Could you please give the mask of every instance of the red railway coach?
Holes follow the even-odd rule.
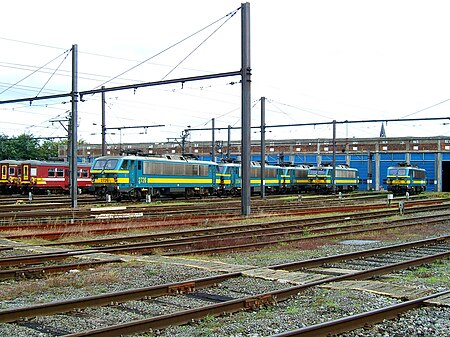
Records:
[[[26,193],[31,192],[36,194],[53,193],[64,193],[69,192],[69,164],[65,162],[27,161],[21,163],[21,192]],[[81,192],[86,192],[92,184],[90,177],[90,168],[91,164],[87,163],[77,163],[77,169],[78,173],[77,180],[77,185]]]
[[[2,160],[0,163],[0,194],[9,194],[18,193],[19,189],[21,170],[21,162],[14,160]]]

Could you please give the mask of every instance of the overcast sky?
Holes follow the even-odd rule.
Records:
[[[450,26],[448,1],[386,0],[327,0],[317,1],[295,0],[276,1],[250,0],[252,89],[252,126],[260,126],[260,97],[266,97],[266,125],[294,124],[354,120],[450,117],[450,76],[448,38]],[[79,91],[90,90],[102,85],[108,87],[240,70],[241,10],[233,16],[228,15],[241,7],[241,2],[232,0],[104,1],[15,0],[3,2],[0,25],[0,101],[71,92],[71,46],[78,44]],[[193,128],[209,128],[214,117],[216,127],[241,126],[239,76],[219,79],[106,93],[106,123],[108,128],[138,126],[166,125],[162,127],[108,130],[107,143],[150,142],[176,138],[189,126]],[[0,134],[15,136],[25,132],[38,137],[66,136],[64,128],[70,107],[69,98],[0,105]],[[85,96],[79,106],[79,138],[94,143],[100,143],[101,98],[99,94]],[[389,122],[385,127],[387,136],[450,136],[448,121]],[[332,126],[303,127],[268,128],[267,139],[306,138],[331,138]],[[338,125],[337,137],[379,137],[381,123],[360,124]],[[212,131],[192,131],[191,140],[210,140]],[[217,140],[226,140],[228,131],[222,130],[215,135]],[[240,139],[240,131],[233,131],[232,139]],[[259,139],[259,132],[251,137]]]

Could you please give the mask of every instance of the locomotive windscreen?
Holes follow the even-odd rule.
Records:
[[[406,174],[406,169],[402,168],[390,168],[388,172],[388,175],[399,176],[405,176]]]

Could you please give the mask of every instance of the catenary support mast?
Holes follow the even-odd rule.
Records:
[[[261,97],[261,148],[261,198],[264,199],[265,197],[265,163],[266,159],[265,146],[265,102],[266,98],[265,97]]]
[[[72,108],[70,122],[71,127],[70,130],[70,160],[69,164],[70,184],[71,204],[72,208],[77,208],[77,193],[78,189],[77,180],[77,131],[78,112],[77,110],[78,96],[78,48],[76,44],[72,46],[72,87],[71,98]]]
[[[249,216],[251,212],[250,198],[251,194],[250,177],[251,143],[251,77],[250,54],[250,3],[243,3],[241,8],[242,36],[242,63],[241,71],[242,87],[242,115],[241,119],[242,123],[241,163],[242,177],[242,185],[241,214],[245,216]]]

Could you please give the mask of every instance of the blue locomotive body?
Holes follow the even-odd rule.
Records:
[[[309,166],[303,165],[298,166],[291,166],[285,167],[286,172],[285,175],[290,177],[289,178],[288,191],[294,193],[304,192],[308,189],[309,183],[308,177],[309,171]]]
[[[387,172],[386,183],[389,191],[395,194],[404,194],[407,192],[413,194],[417,194],[422,192],[426,190],[427,179],[426,170],[415,165],[411,165],[407,163],[400,163],[394,166],[388,167]]]
[[[115,200],[126,199],[139,200],[144,198],[148,195],[155,197],[162,196],[169,196],[174,198],[178,196],[191,197],[198,197],[213,194],[217,187],[217,180],[218,165],[213,162],[190,159],[180,156],[147,157],[141,156],[122,156],[116,157],[106,156],[95,159],[90,170],[94,193],[101,197],[108,194]]]
[[[333,192],[333,166],[329,165],[324,165],[322,166],[315,166],[310,168],[308,174],[308,181],[310,190],[321,193]],[[336,165],[335,176],[334,175],[336,191],[350,191],[357,190],[360,182],[359,173],[357,169],[344,165]]]
[[[219,170],[220,188],[224,193],[234,195],[239,195],[242,187],[242,172],[240,163],[225,163],[227,162],[219,164]],[[288,187],[290,183],[290,177],[285,175],[285,172],[282,167],[274,165],[265,165],[264,176],[264,181],[265,191],[272,193],[277,193]],[[259,162],[251,162],[250,169],[250,181],[251,193],[261,193],[261,166]]]

